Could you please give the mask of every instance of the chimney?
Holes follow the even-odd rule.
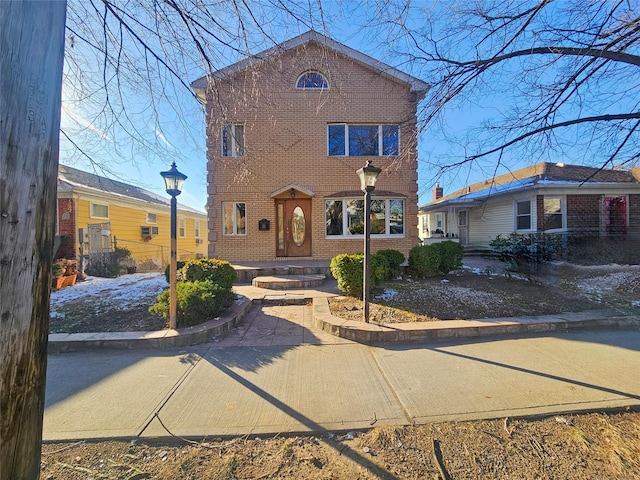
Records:
[[[443,197],[443,189],[440,185],[439,182],[436,182],[435,187],[433,190],[433,201],[435,201]]]

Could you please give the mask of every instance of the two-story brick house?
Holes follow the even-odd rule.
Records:
[[[312,31],[194,81],[191,87],[206,104],[207,141],[209,256],[232,261],[266,261],[291,258],[329,259],[339,253],[353,253],[363,250],[363,196],[356,171],[370,161],[382,170],[372,197],[372,251],[394,247],[405,254],[418,242],[417,219],[417,152],[416,117],[417,105],[429,89],[426,83],[322,35]]]

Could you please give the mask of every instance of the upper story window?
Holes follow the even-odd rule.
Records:
[[[109,219],[109,206],[107,205],[91,203],[90,206],[90,218],[96,218]]]
[[[399,129],[398,125],[362,125],[328,124],[328,156],[391,156],[398,155],[399,149]]]
[[[185,238],[186,236],[186,219],[182,218],[183,219],[179,219],[178,226],[178,237],[181,238]]]
[[[156,224],[157,222],[157,214],[155,213],[146,212],[146,223],[149,224]]]
[[[301,89],[329,89],[328,83],[323,75],[318,72],[310,71],[302,74],[298,79],[296,83],[296,88]]]
[[[516,230],[531,230],[531,203],[530,199],[525,201],[520,201],[516,203]]]
[[[221,139],[222,137],[222,156],[227,157],[240,157],[244,156],[244,148],[245,144],[244,133],[244,125],[240,124],[235,124],[231,125],[222,126]]]
[[[195,220],[194,223],[194,235],[196,239],[200,238],[200,222],[199,220]]]

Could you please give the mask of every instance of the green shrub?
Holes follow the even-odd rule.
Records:
[[[338,283],[338,288],[350,295],[355,296],[361,296],[363,285],[363,266],[364,258],[363,254],[339,254],[332,259],[330,263],[330,269],[332,274]]]
[[[167,283],[170,283],[170,264],[166,266],[164,274],[166,279]],[[178,273],[185,264],[185,261],[177,261],[176,264],[176,269]]]
[[[441,261],[440,250],[432,248],[432,245],[422,245],[420,246],[415,246],[410,250],[408,263],[410,272],[418,277],[422,278],[437,275],[439,272],[439,266]]]
[[[351,296],[362,297],[363,287],[364,254],[339,254],[331,260],[330,267],[331,273],[338,282],[338,288]],[[375,254],[370,256],[370,288],[378,285],[385,277],[388,267],[386,256]]]
[[[376,253],[372,255],[371,254],[369,267],[370,269],[370,287],[374,287],[381,283],[384,279],[389,278],[389,270],[390,270],[388,258],[382,254]]]
[[[449,240],[432,244],[431,247],[436,249],[439,251],[440,261],[438,268],[440,272],[446,274],[454,270],[460,269],[463,265],[462,262],[464,250],[464,247],[457,242]]]
[[[176,319],[178,328],[196,325],[214,318],[221,312],[233,304],[235,295],[230,288],[224,288],[208,280],[189,282],[180,282],[176,283],[177,303]],[[169,320],[169,313],[170,291],[167,289],[158,296],[157,303],[148,308],[150,312]]]
[[[393,249],[379,250],[377,254],[384,256],[387,260],[388,266],[386,277],[387,279],[396,278],[401,274],[401,265],[405,260],[405,256],[400,252]]]
[[[178,275],[178,280],[190,282],[208,280],[224,288],[231,288],[233,284],[237,279],[237,274],[233,268],[228,262],[216,259],[194,259],[186,262],[180,269]]]

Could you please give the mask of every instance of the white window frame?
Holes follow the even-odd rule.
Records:
[[[186,238],[186,218],[180,218],[178,221],[178,237],[181,238]]]
[[[369,156],[390,157],[399,156],[401,143],[400,132],[400,125],[393,123],[377,124],[355,123],[331,123],[327,125],[327,156],[334,157],[344,157],[353,156],[364,157]],[[362,126],[377,126],[378,128],[377,138],[378,142],[378,151],[377,155],[351,155],[349,151],[349,127],[353,127]],[[342,125],[344,129],[345,146],[344,144],[344,154],[330,154],[330,141],[329,129],[332,127],[337,127]],[[391,126],[396,127],[398,131],[397,140],[397,153],[392,155],[384,155],[384,137],[383,135],[385,126]]]
[[[149,224],[157,224],[157,214],[152,212],[147,212],[146,215],[146,223]]]
[[[92,202],[90,204],[90,218],[105,219],[109,219],[109,205],[105,204],[101,204]],[[94,207],[104,207],[106,210],[106,216],[99,215],[94,213]]]
[[[225,236],[246,236],[248,228],[247,215],[248,217],[247,208],[247,202],[223,202],[222,207],[222,234]],[[235,213],[239,204],[244,204],[244,216],[245,222],[244,229],[244,233],[238,233],[238,227]],[[232,233],[225,233],[226,215],[226,210],[225,205],[232,204]]]
[[[543,195],[543,226],[544,224],[544,218],[545,214],[544,209],[544,201],[549,200],[559,200],[560,204],[561,227],[552,229],[544,230],[544,232],[550,232],[548,233],[558,232],[566,230],[566,197],[563,195]]]
[[[245,128],[244,124],[236,123],[238,124],[230,124],[222,126],[220,132],[220,151],[222,157],[244,157],[246,149],[246,141]],[[228,153],[224,148],[224,139],[227,131],[231,133],[229,139],[231,143],[231,149]],[[237,131],[238,127],[242,127],[242,134],[241,145],[238,145],[236,130]]]
[[[329,83],[325,75],[320,72],[316,70],[307,70],[300,75],[296,80],[295,85],[296,85],[296,89],[301,90],[329,90]],[[323,80],[324,84],[318,87],[309,87],[299,86],[300,80],[308,74],[316,74],[320,76]]]
[[[536,204],[533,199],[529,198],[523,198],[514,200],[513,210],[514,216],[514,231],[519,232],[529,232],[533,231],[536,219],[535,215],[535,208]],[[521,203],[529,203],[530,210],[528,215],[529,217],[529,228],[518,228],[518,221],[519,217],[523,217],[526,215],[518,215],[518,205]]]
[[[200,220],[194,220],[194,235],[196,239],[200,239],[200,231],[201,233],[200,226]]]
[[[390,197],[376,197],[372,200],[381,200],[385,202],[385,234],[371,234],[371,238],[405,238],[407,234],[406,198]],[[342,201],[342,235],[327,235],[327,230],[325,225],[324,235],[325,239],[363,239],[365,234],[353,234],[349,233],[349,216],[347,208],[347,202],[354,200],[363,200],[362,197],[343,197],[339,198],[325,198],[325,222],[326,220],[326,208],[327,202],[338,201]],[[402,215],[403,221],[402,225],[403,229],[403,234],[391,234],[391,224],[390,205],[393,200],[402,201],[403,207]]]

